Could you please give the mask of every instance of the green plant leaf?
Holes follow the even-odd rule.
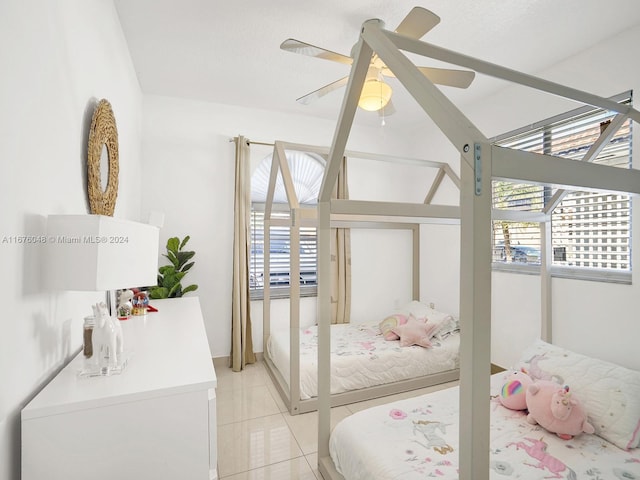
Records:
[[[170,275],[176,272],[176,270],[174,266],[172,265],[167,265],[159,267],[159,273],[166,276],[166,275]]]
[[[180,251],[175,254],[172,252],[168,251],[165,257],[168,258],[175,268],[178,269],[180,268],[180,263],[178,257],[176,257],[180,255]]]
[[[172,266],[166,270],[161,286],[165,287],[170,289],[180,282],[181,278],[185,275],[181,272],[176,272]]]
[[[153,287],[149,290],[149,294],[150,298],[155,299],[160,299],[167,298],[169,293],[169,289],[162,287]]]
[[[190,236],[187,235],[183,240],[180,245],[179,247],[179,251],[180,249],[181,251],[190,239]]]
[[[195,262],[190,262],[182,267],[181,271],[183,272],[187,272],[193,266]]]
[[[191,292],[197,290],[198,286],[198,285],[193,284],[186,287],[182,290],[182,294],[187,294],[185,293]]]
[[[168,251],[174,253],[174,254],[178,252],[180,243],[178,237],[172,237],[167,240],[167,245],[166,247]]]
[[[177,283],[170,289],[168,294],[169,298],[174,298],[183,296],[182,295],[182,289],[180,283]]]
[[[182,251],[177,253],[177,264],[173,263],[175,264],[177,270],[181,270],[185,263],[186,264],[195,254],[195,252],[191,251]]]

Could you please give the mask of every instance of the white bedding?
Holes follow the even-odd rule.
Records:
[[[367,324],[362,325],[340,324],[331,326],[331,348],[332,352],[331,369],[331,393],[339,393],[404,380],[455,369],[459,367],[459,333],[451,334],[440,340],[433,339],[433,348],[425,348],[417,346],[399,347],[399,340],[391,341],[384,340],[377,325]],[[301,330],[300,337],[300,398],[304,400],[317,396],[317,325]],[[290,372],[289,353],[289,329],[272,333],[267,346],[269,356],[288,384]]]
[[[407,480],[431,478],[458,479],[458,388],[454,387],[433,393],[364,410],[344,419],[335,427],[330,439],[330,453],[338,471],[348,480]],[[561,439],[540,427],[528,424],[524,413],[507,409],[494,399],[491,403],[490,479],[495,480],[501,479],[629,480],[640,479],[640,449],[623,450],[595,435],[583,434],[567,441]],[[498,393],[504,376],[499,374],[492,377],[492,393]]]

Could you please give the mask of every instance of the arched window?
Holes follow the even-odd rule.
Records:
[[[251,238],[250,281],[251,297],[255,299],[262,298],[264,283],[264,208],[266,200],[272,159],[272,154],[268,154],[261,162],[253,174],[251,180]],[[296,194],[300,205],[315,206],[324,174],[325,160],[316,154],[296,151],[285,151]],[[274,297],[289,295],[290,275],[290,236],[288,227],[272,227],[270,241],[270,284]],[[317,236],[315,227],[300,227],[300,275],[301,295],[315,295],[317,283]],[[281,175],[278,175],[274,197],[273,217],[288,218],[289,208]]]

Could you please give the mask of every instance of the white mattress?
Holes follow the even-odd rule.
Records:
[[[399,347],[399,341],[387,341],[381,336],[379,328],[369,325],[340,324],[331,326],[331,346],[332,351],[331,370],[331,393],[339,393],[414,378],[459,368],[459,333],[452,334],[441,340],[433,340],[433,347],[429,349],[417,346]],[[304,400],[317,396],[317,326],[302,329],[300,335],[300,398]],[[288,384],[290,375],[289,348],[289,329],[272,333],[267,346],[269,356]]]
[[[458,479],[458,388],[454,387],[433,393],[372,408],[356,413],[340,422],[333,431],[330,440],[330,453],[338,471],[348,480],[411,480],[435,477],[447,480]],[[640,448],[625,451],[595,435],[582,434],[566,442],[538,426],[529,424],[524,413],[507,409],[494,399],[491,404],[490,476],[491,480],[524,479],[607,480],[640,479]],[[492,378],[492,389],[495,394],[502,383],[503,376],[499,374]]]

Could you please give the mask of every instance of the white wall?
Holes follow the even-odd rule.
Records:
[[[184,281],[197,283],[211,349],[213,357],[229,355],[230,335],[233,224],[234,146],[230,139],[240,133],[253,141],[269,142],[279,140],[316,145],[331,145],[336,122],[224,105],[154,96],[144,96],[143,157],[146,187],[143,200],[143,216],[154,210],[165,212],[165,223],[161,233],[161,247],[169,236],[191,235],[190,247],[196,252],[195,265]],[[375,243],[363,239],[364,232],[353,232],[354,262],[379,261],[377,267],[384,272],[395,259],[387,253],[400,241],[403,247],[398,251],[400,268],[387,284],[379,282],[384,273],[372,278],[366,270],[353,269],[354,294],[367,298],[353,307],[355,315],[362,318],[393,310],[396,300],[410,299],[410,251],[406,251],[407,242],[395,239],[392,232],[384,232]],[[426,194],[434,171],[416,173],[415,168],[398,168],[384,162],[349,159],[349,185],[351,198],[381,200],[380,193],[386,198],[402,201],[421,201]],[[405,155],[412,140],[387,130],[353,128],[347,149],[358,151]],[[262,302],[252,302],[254,350],[262,351]],[[315,299],[303,299],[304,321],[315,321]],[[255,144],[252,148],[253,167],[273,149]],[[272,319],[289,314],[287,301],[277,301],[272,307]],[[406,278],[406,285],[396,280]],[[384,253],[386,262],[379,262]]]
[[[20,479],[20,410],[60,367],[80,347],[82,318],[90,312],[90,305],[104,295],[72,293],[54,294],[44,292],[39,283],[42,246],[11,243],[16,236],[43,234],[47,214],[88,214],[86,192],[86,147],[93,108],[100,98],[111,101],[119,132],[120,160],[120,186],[115,216],[138,221],[140,206],[140,138],[141,94],[115,10],[110,0],[83,1],[5,0],[0,4],[0,106],[0,157],[3,169],[0,179],[0,198],[3,204],[0,219],[0,248],[4,265],[0,283],[2,306],[0,347],[0,480]]]
[[[553,341],[559,345],[640,370],[637,340],[640,336],[640,324],[635,313],[639,308],[640,287],[634,274],[634,285],[621,285],[559,279],[553,279]],[[543,72],[526,72],[563,84],[603,96],[611,96],[630,89],[638,90],[640,86],[640,67],[638,57],[629,54],[631,47],[640,41],[640,28],[634,28],[562,62]],[[493,272],[492,360],[501,365],[510,366],[518,359],[521,351],[540,334],[540,281],[538,276],[521,275]],[[511,86],[495,95],[462,110],[488,138],[577,107],[579,104],[521,87]],[[432,155],[450,158],[458,156],[455,150],[439,133],[425,137],[423,142],[416,144],[416,151],[431,151]],[[632,251],[640,253],[640,235],[633,234]],[[637,198],[634,202],[634,230],[640,225]],[[638,254],[633,254],[633,271],[639,271]],[[459,160],[452,163],[454,170],[459,171]],[[459,295],[456,285],[451,285],[452,291]],[[636,169],[640,162],[636,157]]]

